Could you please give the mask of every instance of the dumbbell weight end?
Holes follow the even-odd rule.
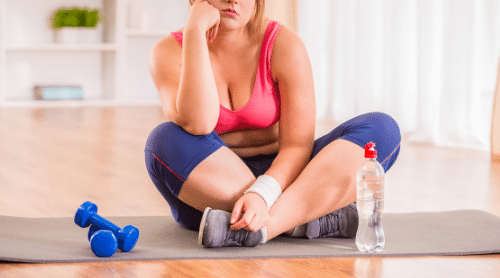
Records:
[[[117,251],[118,245],[117,239],[114,234],[114,233],[108,230],[99,230],[94,233],[90,239],[91,249],[96,256],[101,257],[109,257],[113,255]]]

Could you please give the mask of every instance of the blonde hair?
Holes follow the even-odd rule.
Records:
[[[256,9],[253,20],[252,21],[251,28],[254,32],[260,29],[261,26],[264,18],[265,6],[265,0],[256,0]]]
[[[255,0],[256,4],[254,16],[253,17],[248,24],[248,28],[251,33],[257,33],[261,26],[264,18],[265,6],[265,0]],[[198,0],[189,0],[190,5],[192,5]]]

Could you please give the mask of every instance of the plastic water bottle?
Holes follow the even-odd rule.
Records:
[[[366,161],[357,173],[357,207],[359,218],[359,224],[356,236],[356,244],[359,250],[363,252],[381,252],[385,244],[385,238],[382,223],[382,215],[384,207],[384,183],[385,175],[384,170],[377,160],[377,154],[374,143],[371,142],[365,145],[365,155]]]

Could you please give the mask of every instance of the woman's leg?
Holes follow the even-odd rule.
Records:
[[[340,139],[334,141],[327,146],[313,158],[296,180],[287,188],[270,209],[270,215],[271,219],[267,227],[267,238],[271,239],[296,227],[309,222],[329,213],[340,209],[350,204],[356,200],[356,172],[361,167],[364,162],[364,149],[357,145],[349,141]]]
[[[238,199],[242,196],[244,191],[250,187],[256,178],[242,160],[232,151],[226,147],[221,147],[195,167],[182,187],[178,196],[180,200],[188,204],[201,211],[208,207],[222,210],[231,211]]]
[[[153,130],[148,138],[145,149],[146,161],[148,172],[154,184],[169,204],[173,215],[177,222],[189,229],[198,230],[202,215],[202,211],[208,206],[219,209],[229,211],[233,208],[234,204],[243,193],[254,181],[255,177],[243,161],[226,146],[215,132],[204,136],[195,136],[188,133],[171,121],[160,125]]]
[[[395,161],[399,152],[400,136],[399,129],[395,121],[387,115],[380,113],[368,113],[349,120],[315,142],[311,161],[299,176],[283,193],[269,211],[271,218],[265,229],[255,232],[251,232],[243,229],[234,231],[229,229],[231,213],[206,209],[200,232],[199,242],[208,247],[216,247],[233,245],[244,246],[254,246],[259,243],[261,239],[268,240],[299,226],[307,223],[307,234],[312,223],[320,223],[320,236],[324,235],[322,226],[327,228],[325,234],[330,235],[350,236],[355,233],[353,224],[357,225],[357,214],[350,204],[356,200],[356,172],[364,162],[364,145],[369,142],[373,142],[377,145],[378,160],[386,172]]]
[[[333,211],[340,209],[355,201],[356,189],[355,174],[363,162],[364,149],[351,142],[340,139],[331,143],[315,156],[293,184],[288,187],[273,205],[269,212],[271,218],[265,229],[265,235],[258,234],[263,230],[256,232],[250,232],[244,229],[233,231],[229,229],[229,223],[230,213],[206,211],[200,227],[200,236],[199,243],[208,247],[218,247],[235,245],[240,246],[254,246],[261,242],[262,236],[267,241],[298,226],[318,218]]]
[[[234,231],[230,230],[229,218],[232,214],[225,212],[206,209],[200,231],[199,242],[208,247],[217,247],[233,245],[246,246],[254,246],[262,241],[269,240],[296,227],[307,223],[307,230],[306,235],[310,237],[327,236],[353,236],[357,227],[357,215],[355,207],[350,204],[356,200],[356,172],[364,162],[364,145],[369,142],[373,142],[377,145],[378,160],[386,172],[395,161],[399,151],[400,138],[399,128],[394,120],[386,114],[378,113],[368,113],[349,120],[315,142],[311,161],[299,176],[283,193],[269,211],[271,218],[265,229],[255,232],[251,232],[243,229]]]
[[[277,201],[271,208],[270,213],[271,219],[267,227],[267,239],[273,238],[300,225],[307,223],[329,213],[340,209],[350,204],[356,200],[356,172],[364,162],[364,144],[372,141],[376,143],[379,155],[378,160],[387,171],[394,162],[399,152],[400,136],[399,129],[394,120],[385,114],[377,113],[371,113],[359,116],[345,123],[331,133],[341,132],[339,137],[313,153],[314,157],[295,181],[283,193]],[[319,142],[333,139],[326,136],[317,140]],[[335,138],[337,135],[329,136]]]

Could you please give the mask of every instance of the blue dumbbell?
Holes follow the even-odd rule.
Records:
[[[96,233],[98,231],[103,230],[98,227],[94,225],[90,225],[88,232],[88,239],[90,243],[91,238],[95,232]]]
[[[94,225],[90,225],[88,232],[88,239],[90,243],[92,237],[96,232],[104,230]],[[134,227],[129,225],[123,228],[124,232],[124,233],[128,233],[127,231],[130,229],[134,229]]]
[[[139,230],[133,226],[129,225],[126,226],[122,229],[111,222],[102,217],[97,214],[97,207],[93,202],[86,201],[79,207],[75,215],[74,222],[79,226],[83,228],[87,227],[91,225],[95,226],[92,232],[89,229],[89,239],[95,233],[99,230],[109,230],[116,236],[118,244],[119,249],[126,252],[131,250],[135,245],[138,239],[139,235]]]
[[[109,257],[113,255],[117,250],[118,246],[118,242],[116,237],[115,237],[114,233],[108,230],[97,230],[92,236],[90,240],[91,249],[96,256],[101,257]]]

